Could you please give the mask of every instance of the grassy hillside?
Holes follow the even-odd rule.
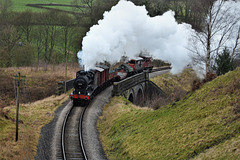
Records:
[[[185,69],[182,73],[177,75],[173,75],[169,73],[166,73],[156,77],[149,79],[152,81],[157,85],[166,93],[167,97],[168,98],[157,98],[153,100],[148,101],[147,103],[149,108],[157,109],[165,105],[171,103],[169,102],[174,102],[179,100],[186,96],[191,90],[192,89],[192,85],[194,80],[198,79],[195,72],[191,69]]]
[[[212,81],[207,83],[198,90],[193,93],[189,94],[183,99],[175,103],[166,106],[154,111],[154,110],[140,108],[133,105],[123,98],[119,97],[115,97],[104,108],[103,116],[99,120],[98,125],[103,145],[109,159],[134,159],[138,160],[147,159],[155,160],[164,159],[240,159],[240,83],[239,79],[240,75],[240,67],[235,70],[219,77]]]
[[[191,91],[192,84],[195,79],[197,79],[197,76],[193,69],[185,69],[182,73],[177,75],[173,75],[170,73],[166,73],[156,77],[152,78],[151,81],[152,81],[162,89],[166,94],[171,95],[169,94],[174,94],[177,90],[181,92],[185,92],[186,93]]]

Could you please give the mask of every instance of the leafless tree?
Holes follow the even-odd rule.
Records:
[[[239,27],[240,15],[231,7],[230,2],[223,0],[217,0],[219,1],[211,0],[204,0],[200,2],[199,1],[199,5],[205,6],[207,4],[209,7],[206,13],[205,17],[206,17],[203,23],[203,28],[201,32],[194,32],[191,45],[190,50],[193,54],[193,59],[195,63],[201,64],[205,64],[204,70],[205,68],[206,73],[211,71],[211,67],[214,62],[214,56],[220,53],[225,46],[233,48],[232,56],[234,56],[239,45]],[[235,39],[235,45],[232,44],[233,39]],[[236,30],[238,27],[238,33]],[[231,2],[234,3],[236,2]]]
[[[44,62],[45,60],[46,64],[50,62],[51,62],[52,58],[52,53],[53,55],[54,48],[56,44],[56,38],[58,34],[57,33],[57,25],[60,18],[58,13],[54,11],[48,11],[50,12],[42,13],[41,15],[41,19],[40,19],[45,25],[41,27],[43,32],[43,36],[44,52]],[[47,67],[46,68],[47,70]]]
[[[119,0],[99,0],[97,1],[95,2],[97,3],[94,3],[93,15],[95,19],[94,18],[94,22],[95,24],[98,20],[103,18],[103,15],[105,11],[109,11],[111,8],[117,4]]]
[[[30,43],[31,41],[30,37],[31,37],[33,26],[32,28],[33,18],[33,13],[29,10],[25,10],[27,11],[21,12],[16,16],[16,17],[14,21],[14,23],[17,28],[19,32],[23,32],[23,33],[26,37],[27,42]]]
[[[237,47],[240,45],[240,25],[238,25],[237,36],[236,37],[234,46],[232,52],[231,56],[233,60],[234,59],[238,57],[236,56],[240,56],[240,50],[239,52],[240,48]]]
[[[3,51],[0,55],[0,58],[5,60],[5,65],[1,65],[4,67],[8,67],[12,66],[13,58],[13,50],[14,48],[17,44],[20,38],[17,32],[17,31],[14,26],[10,25],[6,25],[3,27],[1,27],[0,34],[0,46]]]
[[[90,23],[93,24],[94,22],[93,12],[93,8],[94,0],[72,0],[71,4],[75,6],[74,11],[75,11],[82,14],[85,18],[88,14],[90,17]],[[75,15],[78,20],[78,21],[82,18],[84,18],[78,15],[80,14],[77,14]]]
[[[37,64],[36,68],[37,72],[39,68],[40,56],[42,51],[44,47],[44,28],[40,26],[38,26],[34,28],[32,36],[33,38],[33,42],[35,43],[36,47],[35,47],[37,54]]]
[[[6,21],[8,17],[9,14],[8,13],[11,9],[12,5],[12,1],[10,0],[0,0],[0,15],[1,21]]]
[[[144,4],[144,3],[142,4],[146,5],[146,7],[148,11],[150,16],[162,15],[162,14],[168,10],[169,10],[170,6],[169,7],[170,3],[168,0],[150,0],[145,2],[148,2]]]

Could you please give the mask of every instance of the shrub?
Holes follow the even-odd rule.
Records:
[[[34,51],[33,47],[29,44],[26,44],[26,46],[18,46],[14,51],[14,64],[18,67],[24,66],[28,66],[32,64],[33,62],[34,55]]]
[[[231,56],[230,53],[230,52],[225,46],[225,48],[221,54],[217,55],[216,59],[215,60],[216,64],[217,65],[213,66],[213,70],[215,70],[217,75],[221,75],[226,73],[235,69],[236,67],[234,60]]]

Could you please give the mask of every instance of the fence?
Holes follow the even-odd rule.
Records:
[[[57,93],[55,94],[60,95],[64,93],[64,89],[65,83],[64,81],[60,81],[58,82]],[[68,80],[66,83],[66,91],[68,91],[73,88],[73,83],[75,79],[70,79],[72,80]]]

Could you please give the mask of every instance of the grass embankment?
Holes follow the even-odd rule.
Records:
[[[240,75],[240,67],[234,71],[230,72],[211,81],[202,86],[199,90],[189,94],[183,99],[175,103],[164,106],[157,110],[143,109],[135,106],[123,98],[119,97],[113,98],[104,108],[103,115],[98,122],[98,126],[103,144],[105,150],[109,159],[137,159],[135,160],[154,159],[199,159],[240,159],[240,83],[239,79]]]
[[[197,78],[196,73],[191,69],[185,69],[182,73],[177,75],[173,75],[170,73],[166,73],[156,77],[152,78],[151,81],[152,81],[157,85],[166,93],[170,95],[170,94],[174,94],[177,90],[181,90],[185,92],[190,92],[192,87],[191,85],[193,81]]]
[[[154,98],[146,103],[148,107],[153,109],[157,109],[163,106],[172,102],[178,101],[184,97],[190,92],[192,87],[193,81],[197,79],[196,73],[191,69],[185,69],[181,74],[173,75],[169,73],[166,73],[156,77],[149,79],[152,81],[156,84],[166,93],[167,97],[158,97]]]
[[[15,142],[15,138],[16,120],[15,122],[16,116],[16,106],[11,106],[3,108],[3,112],[0,116],[0,154],[1,160],[8,159],[17,159],[21,160],[26,159],[33,159],[36,154],[37,148],[37,144],[40,137],[41,128],[46,124],[50,122],[54,117],[54,111],[64,102],[68,99],[68,95],[64,94],[60,96],[52,96],[43,100],[38,101],[30,104],[24,104],[20,105],[19,116],[19,135],[18,142]]]

